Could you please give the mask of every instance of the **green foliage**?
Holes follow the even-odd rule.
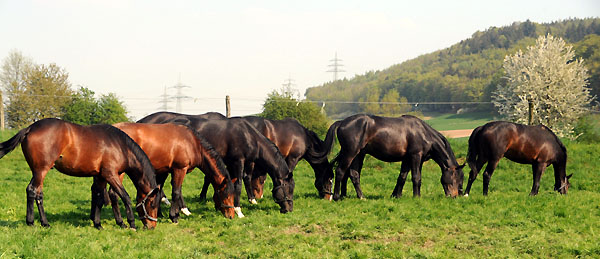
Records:
[[[600,143],[600,114],[591,114],[581,117],[578,121],[574,129],[575,135],[579,137],[577,137],[577,141],[585,143]]]
[[[529,123],[533,125],[542,124],[549,127],[559,136],[573,136],[573,129],[576,122],[587,110],[592,100],[587,87],[587,71],[581,59],[574,59],[575,54],[571,46],[566,44],[561,38],[556,38],[551,35],[538,37],[535,46],[529,46],[525,52],[519,51],[515,54],[506,56],[503,67],[506,72],[507,84],[499,85],[493,96],[494,105],[498,107],[499,113],[505,116],[512,121],[525,124]],[[531,115],[532,122],[528,122]]]
[[[269,94],[268,97],[263,106],[263,111],[259,116],[274,120],[281,120],[287,118],[293,118],[299,121],[306,128],[313,131],[322,136],[326,133],[328,125],[328,119],[321,110],[315,103],[300,101],[294,98],[291,90],[287,89],[283,89],[280,91],[274,91]]]
[[[590,76],[588,80],[588,86],[591,90],[590,92],[592,96],[600,97],[600,35],[595,34],[591,34],[586,36],[583,40],[573,46],[577,57],[583,58],[586,67]],[[597,98],[596,101],[600,101]]]
[[[119,122],[130,121],[126,116],[126,110],[121,101],[119,101],[115,94],[111,93],[107,95],[103,95],[98,101],[94,97],[94,92],[87,88],[81,87],[72,97],[70,102],[64,107],[64,114],[63,119],[74,123],[83,125],[98,124],[113,124]]]
[[[109,93],[109,94],[101,96],[99,102],[99,119],[98,123],[114,124],[114,123],[130,121],[130,119],[126,117],[127,112],[124,105],[118,98],[114,93]]]
[[[567,173],[574,173],[568,195],[560,195],[552,191],[554,180],[552,167],[542,176],[540,192],[536,197],[528,197],[532,181],[530,166],[517,164],[506,159],[502,159],[490,183],[489,197],[482,197],[482,175],[475,181],[470,197],[446,198],[439,182],[440,168],[430,160],[423,165],[422,198],[412,198],[412,184],[409,178],[404,188],[404,197],[397,199],[389,198],[399,173],[400,163],[385,163],[367,156],[361,176],[361,184],[368,200],[356,200],[351,183],[348,190],[350,197],[336,203],[319,199],[313,186],[314,174],[308,163],[300,162],[294,173],[296,186],[293,213],[280,214],[271,196],[272,181],[267,179],[265,197],[256,205],[249,204],[242,193],[242,209],[247,218],[228,220],[215,211],[213,201],[200,201],[196,198],[200,192],[204,175],[197,169],[187,175],[183,187],[183,196],[193,215],[182,217],[177,225],[169,223],[167,206],[162,205],[164,217],[160,219],[156,229],[133,231],[119,228],[115,223],[110,208],[103,208],[101,217],[104,230],[98,231],[93,228],[89,215],[91,179],[67,176],[52,170],[47,175],[44,186],[44,205],[52,228],[40,227],[36,210],[36,221],[34,227],[25,225],[26,198],[24,190],[32,175],[19,149],[0,159],[0,178],[3,184],[0,193],[0,245],[2,258],[70,258],[74,257],[139,258],[290,258],[378,258],[459,258],[516,257],[593,258],[600,254],[598,232],[600,225],[600,178],[596,175],[600,168],[597,145],[565,141],[569,154]],[[467,139],[449,140],[461,163],[467,151]],[[125,187],[132,198],[136,190],[126,176]],[[165,192],[170,196],[171,186],[167,183]],[[3,141],[17,132],[1,136]],[[136,225],[141,225],[136,214]],[[213,195],[211,187],[207,196]]]
[[[582,39],[596,42],[593,35],[590,40],[584,36],[594,34],[600,34],[600,18],[589,18],[585,19],[572,19],[543,24],[526,21],[499,28],[492,27],[485,31],[473,33],[472,37],[445,49],[421,56],[390,67],[381,71],[370,71],[350,79],[338,80],[307,89],[305,95],[308,100],[325,101],[327,114],[332,117],[344,117],[338,114],[366,112],[365,107],[355,103],[330,103],[326,101],[336,101],[359,102],[369,95],[371,88],[380,88],[379,100],[393,89],[410,102],[489,102],[491,94],[501,82],[503,60],[505,56],[534,44],[537,36],[551,34],[563,38],[577,46],[577,42]],[[592,92],[597,95],[597,76],[600,72],[591,68],[600,64],[600,60],[584,57],[586,66],[590,71]],[[456,112],[465,105],[420,105],[422,111]],[[493,111],[492,105],[478,105],[477,110]],[[586,53],[596,53],[598,48],[593,43]]]

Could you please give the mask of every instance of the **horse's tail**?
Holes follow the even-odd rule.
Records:
[[[305,154],[305,159],[312,161],[318,161],[322,162],[324,156],[323,154],[326,148],[325,143],[324,141],[320,139],[318,135],[315,132],[308,129],[304,127],[302,127],[305,132],[305,134],[308,138],[310,142],[310,144]]]
[[[30,131],[31,127],[31,126],[28,127],[21,130],[14,136],[8,140],[4,142],[0,143],[0,158],[1,158],[16,148],[25,138]]]
[[[476,142],[479,136],[480,131],[483,129],[483,126],[478,126],[480,127],[475,128],[471,134],[468,141],[468,145],[467,162],[469,165],[477,163],[476,162],[479,151],[478,147]]]
[[[327,132],[326,137],[324,141],[323,148],[319,152],[315,152],[314,156],[318,158],[321,162],[322,161],[327,159],[327,155],[330,153],[333,146],[334,141],[336,133],[336,132],[342,121],[337,121],[331,125]]]

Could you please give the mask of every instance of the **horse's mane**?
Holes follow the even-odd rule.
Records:
[[[280,168],[284,167],[288,167],[286,162],[282,154],[279,149],[274,143],[261,133],[253,126],[248,122],[242,119],[239,120],[246,124],[246,128],[249,128],[249,130],[254,131],[255,135],[260,139],[261,139],[267,143],[268,147],[274,151],[275,155],[275,159],[278,167]],[[286,172],[286,174],[288,173],[290,172]]]
[[[544,129],[545,129],[551,133],[551,134],[554,138],[565,155],[565,162],[567,158],[567,150],[565,146],[560,139],[550,128],[545,126],[546,125],[542,125]]]
[[[189,129],[200,142],[200,144],[202,147],[209,155],[212,158],[216,161],[217,168],[222,172],[225,177],[230,179],[230,176],[223,161],[221,156],[220,156],[216,150],[198,131],[189,126],[183,125]]]
[[[457,166],[459,164],[457,163],[455,155],[452,149],[450,144],[445,136],[438,131],[436,130],[427,123],[416,117],[409,115],[403,115],[403,117],[411,117],[417,119],[428,132],[430,134],[438,141],[442,150],[446,152],[448,155],[450,159],[454,159],[454,163],[455,161]],[[450,166],[452,165],[447,165]]]
[[[143,171],[142,173],[147,181],[151,184],[152,188],[156,186],[156,181],[155,170],[146,154],[136,142],[132,139],[125,133],[119,129],[111,125],[105,124],[100,124],[96,126],[104,130],[112,139],[117,139],[127,147],[134,155],[139,162],[141,166]]]

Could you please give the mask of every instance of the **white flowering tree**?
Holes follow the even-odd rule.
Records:
[[[586,111],[593,98],[590,94],[587,85],[588,74],[582,59],[575,59],[572,46],[568,45],[560,38],[549,35],[538,37],[535,45],[527,48],[526,52],[519,51],[513,55],[507,55],[504,60],[503,68],[505,69],[507,81],[506,85],[499,85],[492,98],[495,106],[499,109],[499,113],[505,116],[512,121],[525,124],[529,122],[531,112],[531,124],[543,124],[549,127],[559,136],[573,136],[574,124]]]

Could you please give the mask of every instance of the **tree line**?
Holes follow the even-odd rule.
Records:
[[[484,31],[475,32],[472,37],[445,49],[426,54],[393,66],[381,71],[369,71],[361,75],[357,75],[351,79],[346,78],[307,89],[306,98],[313,101],[345,101],[357,103],[327,103],[325,109],[328,115],[367,112],[377,114],[389,113],[389,106],[373,104],[377,102],[415,103],[420,102],[491,102],[493,92],[497,90],[499,85],[506,85],[503,63],[505,57],[536,43],[536,37],[549,34],[562,38],[574,47],[575,58],[583,58],[585,66],[588,70],[589,77],[587,82],[592,96],[600,96],[600,18],[587,18],[585,19],[573,19],[541,24],[529,21],[517,22],[505,27],[492,27]],[[456,111],[465,105],[430,105],[421,107],[422,110],[435,111]],[[493,105],[481,104],[474,108],[491,111],[495,110]],[[396,108],[402,110],[401,106]]]
[[[12,50],[3,61],[0,76],[0,84],[2,91],[2,104],[5,109],[6,126],[10,128],[22,128],[29,125],[38,120],[51,117],[59,118],[76,123],[85,125],[103,123],[111,124],[122,121],[128,121],[127,112],[123,104],[114,93],[104,94],[97,98],[92,90],[82,86],[75,90],[72,89],[68,73],[65,69],[53,63],[49,64],[37,64],[17,50]]]

